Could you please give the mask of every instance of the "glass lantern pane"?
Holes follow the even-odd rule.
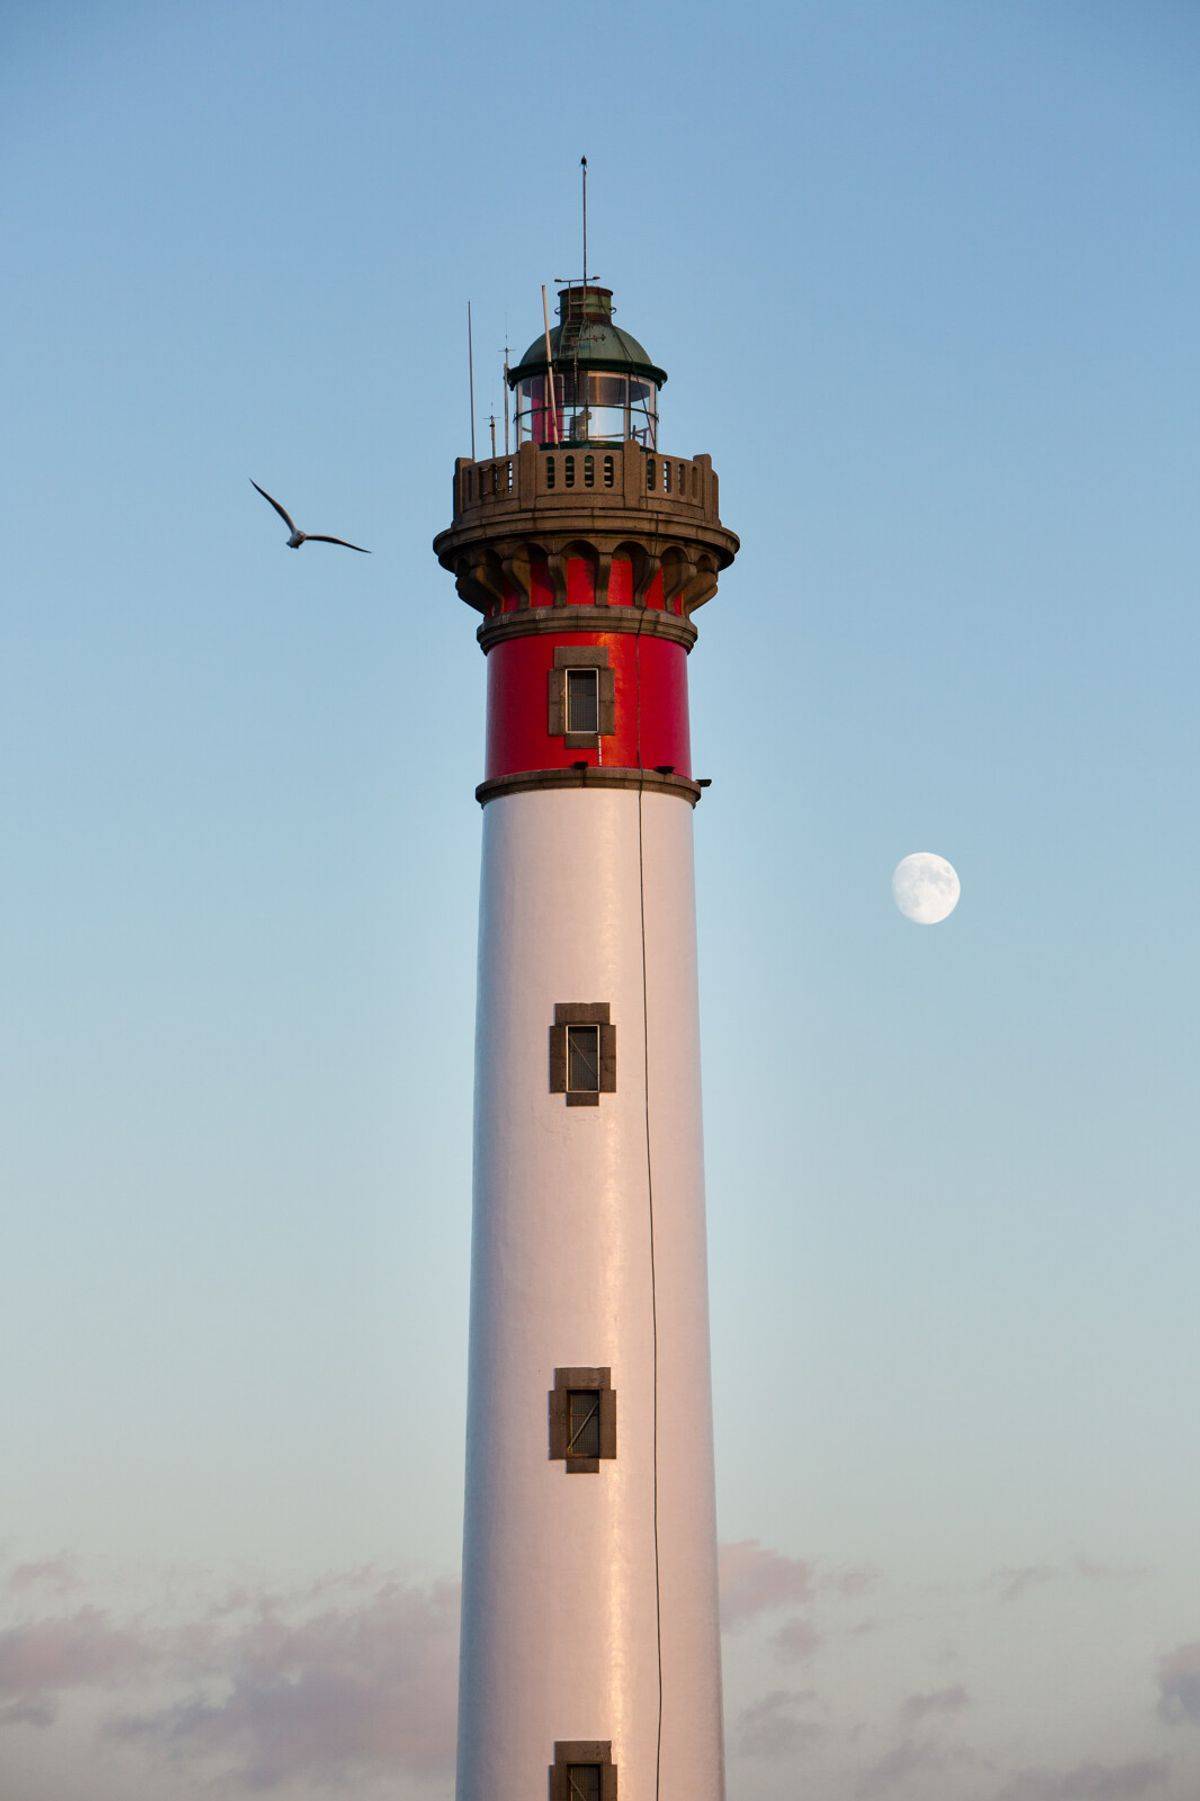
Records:
[[[528,377],[517,384],[515,410],[517,443],[533,442],[543,447],[594,443],[618,444],[629,438],[650,449],[657,444],[657,386],[648,378],[601,370],[578,370],[569,365],[555,370],[552,402],[549,383],[544,375]]]

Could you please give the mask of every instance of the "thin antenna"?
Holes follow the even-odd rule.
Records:
[[[468,349],[469,378],[471,461],[476,461],[476,422],[474,384],[472,316],[470,299],[467,304]]]
[[[583,290],[586,297],[588,277],[587,236],[587,196],[588,162],[586,155],[581,157],[582,182],[582,227],[583,249]]]
[[[502,386],[503,396],[504,430],[504,452],[507,457],[510,451],[509,426],[509,347],[506,342],[504,353],[503,374],[503,382]]]
[[[494,460],[497,454],[496,433],[496,421],[494,411],[490,415],[489,421],[491,445],[491,455]]]
[[[559,440],[557,412],[557,399],[555,390],[546,284],[541,284],[547,366],[547,379],[549,399],[549,409],[554,441],[556,445]]]

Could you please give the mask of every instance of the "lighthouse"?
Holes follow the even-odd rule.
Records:
[[[615,317],[611,291],[584,280],[559,293],[559,315],[509,372],[515,436],[501,456],[455,462],[452,524],[433,541],[436,555],[476,613],[487,682],[476,1042],[472,1261],[457,1801],[686,1801],[720,1801],[724,1787],[693,864],[693,814],[705,786],[691,770],[687,677],[697,609],[713,596],[739,541],[721,522],[711,457],[667,454],[658,409],[666,374]]]

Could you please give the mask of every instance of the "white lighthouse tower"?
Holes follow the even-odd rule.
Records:
[[[474,1209],[457,1801],[543,1801],[595,1801],[718,1800],[724,1794],[692,841],[693,810],[702,793],[690,770],[686,664],[697,635],[692,612],[712,595],[739,542],[720,522],[711,459],[667,456],[659,445],[658,396],[667,376],[613,319],[610,290],[582,283],[560,294],[560,320],[512,370],[517,444],[514,454],[455,464],[453,524],[434,543],[462,598],[484,616],[477,635],[487,659],[487,729],[476,1039]]]

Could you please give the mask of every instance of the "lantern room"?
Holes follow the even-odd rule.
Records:
[[[667,379],[665,371],[652,364],[641,343],[613,323],[612,291],[589,284],[565,286],[559,295],[559,323],[533,342],[507,379],[515,394],[516,445],[531,442],[545,448],[594,444],[619,444],[630,439],[649,451],[657,448],[659,390]]]

